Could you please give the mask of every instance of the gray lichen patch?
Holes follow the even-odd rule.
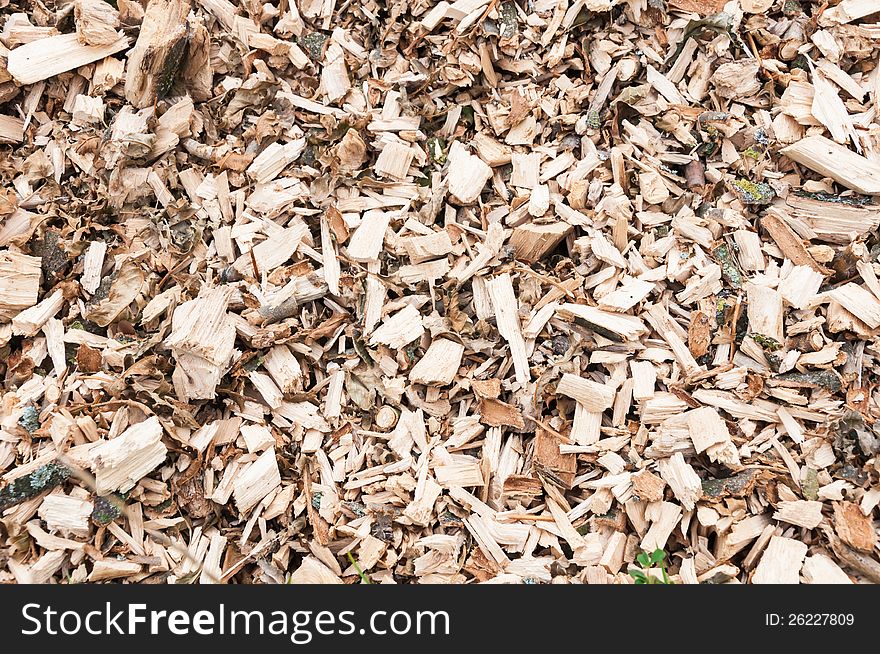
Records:
[[[0,511],[35,497],[63,483],[70,475],[70,470],[63,465],[53,462],[40,467],[30,474],[20,477],[14,480],[0,490]]]

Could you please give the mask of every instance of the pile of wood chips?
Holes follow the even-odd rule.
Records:
[[[673,583],[880,583],[880,429],[880,262],[880,6],[876,0],[390,0],[116,0],[0,0],[0,582],[259,583],[360,583],[359,569],[374,583],[632,583],[637,554],[663,548]]]

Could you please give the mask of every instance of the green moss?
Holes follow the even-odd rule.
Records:
[[[805,56],[801,54],[796,57],[789,65],[790,70],[799,69],[809,71],[809,65]]]
[[[309,54],[311,58],[317,61],[321,59],[323,55],[323,48],[328,36],[320,32],[311,32],[298,38],[299,45],[305,48]]]
[[[697,148],[697,152],[698,156],[704,157],[708,157],[715,153],[718,147],[717,143],[713,141],[708,141],[703,143]]]
[[[90,517],[96,524],[104,526],[114,521],[122,515],[122,509],[121,511],[122,502],[121,498],[114,496],[106,497],[100,496],[95,498],[93,510]]]
[[[840,196],[832,194],[818,192],[814,193],[803,191],[796,191],[795,195],[799,197],[804,197],[818,201],[829,202],[850,206],[870,206],[874,204],[873,200],[869,197],[853,196]]]
[[[783,14],[788,17],[794,17],[802,15],[804,13],[803,8],[801,4],[798,0],[785,0],[782,7]]]
[[[775,193],[769,185],[765,183],[757,183],[744,179],[738,179],[731,183],[731,187],[741,200],[747,204],[768,204],[775,197]]]
[[[736,266],[730,250],[726,244],[722,244],[714,250],[714,254],[720,265],[722,270],[722,274],[727,281],[735,288],[740,288],[742,284],[742,277]]]
[[[361,504],[357,502],[351,501],[343,501],[342,505],[358,517],[362,517],[367,514],[365,507]]]
[[[804,373],[797,371],[792,371],[779,375],[774,378],[792,385],[797,387],[824,388],[836,394],[841,388],[841,379],[832,371],[825,370],[812,372],[814,371]]]
[[[753,332],[748,334],[763,350],[773,352],[781,349],[782,345],[775,339],[756,332]]]
[[[599,129],[601,125],[600,115],[599,111],[594,109],[590,109],[585,113],[587,127],[594,130]]]
[[[163,69],[160,73],[156,88],[157,98],[162,99],[170,92],[179,71],[181,63],[188,49],[188,38],[184,37],[179,39],[173,44],[165,61]]]
[[[807,468],[806,473],[802,482],[802,489],[805,499],[814,501],[818,499],[818,489],[819,487],[817,475],[817,471],[812,468]]]
[[[462,122],[471,128],[475,127],[475,113],[473,107],[469,106],[462,107],[461,118]]]

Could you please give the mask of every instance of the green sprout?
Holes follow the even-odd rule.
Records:
[[[372,583],[366,575],[361,569],[351,552],[347,552],[347,556],[350,561],[361,579],[361,583],[366,584],[370,584]]]
[[[629,575],[635,580],[635,584],[658,584],[673,585],[667,574],[665,564],[666,552],[658,548],[653,553],[643,552],[636,557],[636,559],[642,569],[632,569],[628,571]],[[662,579],[644,572],[651,569],[659,569],[662,575]]]

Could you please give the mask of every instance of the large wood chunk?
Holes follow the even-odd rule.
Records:
[[[190,9],[189,0],[150,0],[141,27],[138,38],[128,57],[125,85],[125,98],[138,109],[149,106],[168,92],[186,55],[188,35],[186,19]]]

